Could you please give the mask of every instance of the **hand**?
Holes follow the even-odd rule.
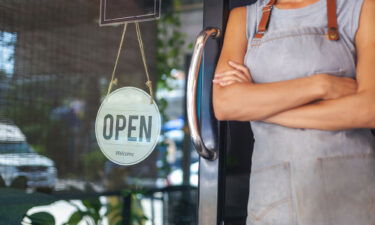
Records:
[[[241,64],[236,63],[232,61],[228,61],[228,64],[234,69],[221,73],[215,74],[214,78],[213,83],[219,84],[221,86],[227,86],[237,82],[241,83],[248,82],[252,83],[253,82],[250,73],[249,69],[245,66]]]
[[[323,87],[325,91],[325,94],[323,98],[324,100],[335,99],[349,95],[354,94],[357,92],[357,83],[354,79],[346,77],[338,77],[333,75],[325,74],[318,74],[314,76],[319,76],[322,81]]]

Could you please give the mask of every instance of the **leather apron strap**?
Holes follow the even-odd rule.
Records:
[[[336,0],[326,0],[327,4],[327,8],[328,30],[328,36],[329,40],[339,40],[340,36],[339,36],[337,19],[336,8]],[[258,25],[257,31],[255,35],[255,39],[261,39],[264,35],[264,34],[267,30],[272,10],[277,1],[278,0],[271,0],[263,7],[262,12],[262,16],[260,21]],[[324,0],[319,0],[322,1]]]
[[[328,24],[328,36],[329,40],[339,40],[340,36],[339,36],[337,19],[336,8],[336,0],[326,0],[327,2],[327,6]]]
[[[263,13],[260,21],[258,25],[257,33],[255,34],[255,38],[260,39],[262,38],[264,34],[267,30],[271,14],[273,7],[276,4],[277,0],[270,0],[267,5],[263,7],[262,11]]]

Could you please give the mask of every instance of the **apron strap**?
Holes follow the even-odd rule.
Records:
[[[326,0],[327,2],[328,32],[328,36],[329,40],[339,40],[340,36],[338,31],[338,27],[336,9],[336,0]],[[260,21],[258,25],[257,31],[254,37],[256,39],[261,39],[264,35],[264,34],[267,30],[272,10],[277,1],[278,0],[271,0],[263,7],[262,12],[262,16]],[[319,0],[322,1],[324,0]]]
[[[255,33],[255,38],[260,39],[262,38],[267,29],[269,22],[272,9],[275,4],[276,4],[277,0],[270,0],[267,5],[263,7],[262,11],[263,13],[259,25],[258,23],[258,28],[256,34]]]
[[[329,40],[339,40],[340,36],[338,30],[337,16],[336,9],[336,0],[326,0],[327,2],[327,6],[328,24],[328,36]]]

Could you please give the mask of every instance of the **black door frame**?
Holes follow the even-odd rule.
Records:
[[[213,161],[200,158],[199,167],[199,192],[198,215],[198,225],[212,225],[223,224],[223,212],[220,208],[224,205],[224,190],[219,187],[224,187],[222,177],[224,157],[222,155],[225,143],[224,141],[225,133],[225,124],[217,121],[214,116],[212,106],[212,80],[217,61],[219,56],[223,39],[223,35],[219,38],[215,39],[209,39],[206,44],[201,65],[200,84],[200,94],[200,124],[202,139],[206,146],[213,149],[218,152],[216,160]],[[224,33],[229,10],[229,0],[204,0],[203,19],[203,29],[209,27],[215,27],[220,29],[222,34]]]
[[[200,132],[204,143],[208,148],[213,149],[218,153],[215,160],[208,160],[201,157],[199,164],[199,192],[198,215],[198,225],[223,225],[227,224],[225,219],[226,201],[228,198],[226,191],[226,156],[228,152],[228,148],[238,147],[238,143],[234,145],[229,142],[235,142],[242,139],[236,139],[230,140],[229,133],[236,133],[246,131],[251,134],[249,122],[247,124],[236,122],[220,122],[215,119],[212,107],[212,80],[223,42],[226,24],[230,9],[236,7],[246,5],[255,2],[255,0],[204,0],[203,17],[203,29],[210,27],[215,27],[221,30],[221,34],[220,38],[210,38],[206,43],[199,78],[200,88],[198,97],[200,104],[199,110],[200,120]],[[239,222],[234,224],[245,224],[245,215]],[[246,145],[252,147],[252,141]],[[247,193],[242,197],[247,199]],[[246,206],[242,209],[246,211]],[[243,181],[248,183],[248,180]]]

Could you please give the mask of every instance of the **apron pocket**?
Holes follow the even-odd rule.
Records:
[[[289,162],[283,163],[256,170],[251,172],[250,181],[250,191],[248,207],[248,220],[250,220],[250,224],[257,225],[266,225],[270,224],[285,225],[294,225],[293,214],[293,210],[291,196],[291,171]]]
[[[327,210],[327,221],[332,222],[329,224],[352,225],[365,225],[374,224],[375,218],[375,161],[374,154],[364,154],[347,155],[319,158],[320,170],[322,178]]]

